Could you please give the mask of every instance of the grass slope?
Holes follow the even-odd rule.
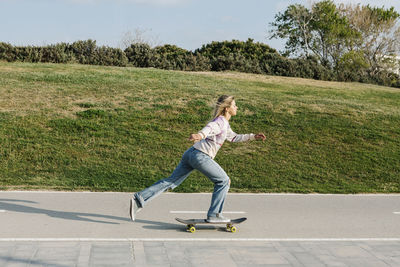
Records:
[[[107,67],[78,65],[10,63],[0,62],[0,188],[4,190],[13,189],[41,189],[109,191],[137,191],[170,174],[178,163],[182,154],[191,144],[187,139],[190,133],[199,131],[210,118],[214,101],[221,94],[236,95],[239,114],[231,120],[231,126],[236,133],[264,132],[268,139],[264,142],[236,143],[225,142],[216,159],[232,179],[231,192],[302,192],[339,193],[382,192],[400,192],[400,90],[366,84],[329,82],[237,73],[195,73],[147,69]],[[188,192],[212,192],[212,184],[201,173],[195,172],[175,191]]]

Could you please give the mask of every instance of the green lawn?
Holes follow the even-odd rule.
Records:
[[[0,189],[123,191],[137,191],[170,174],[178,163],[182,154],[192,143],[187,140],[189,135],[201,129],[211,117],[212,105],[220,94],[235,95],[239,114],[231,120],[231,127],[236,133],[264,132],[268,138],[265,142],[235,143],[226,142],[215,159],[226,171],[232,180],[231,191],[242,192],[276,192],[329,193],[400,192],[400,90],[367,84],[330,82],[239,73],[196,73],[146,69],[54,64],[0,63]],[[213,187],[211,181],[196,171],[175,192],[211,192]]]

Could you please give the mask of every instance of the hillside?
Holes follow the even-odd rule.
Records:
[[[170,174],[178,163],[182,154],[191,144],[187,139],[190,133],[199,131],[211,117],[213,101],[221,94],[235,95],[239,114],[231,120],[231,126],[236,133],[263,132],[268,136],[266,142],[236,143],[225,142],[216,159],[232,178],[231,191],[242,192],[308,192],[331,193],[400,192],[400,89],[355,83],[325,82],[305,79],[237,73],[211,73],[167,71],[163,70],[62,64],[0,63],[0,190],[21,189],[116,191],[137,191]],[[212,184],[201,174],[193,173],[175,192],[212,192]]]

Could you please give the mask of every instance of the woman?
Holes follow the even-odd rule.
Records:
[[[208,222],[229,222],[230,220],[222,216],[223,205],[230,185],[230,179],[226,173],[214,159],[218,151],[226,139],[231,142],[242,142],[252,140],[265,140],[266,136],[262,133],[256,134],[237,134],[232,131],[229,125],[229,121],[237,112],[237,107],[233,96],[222,95],[217,101],[214,113],[214,119],[205,126],[201,131],[196,134],[191,134],[189,140],[196,143],[184,153],[180,162],[170,177],[160,180],[151,186],[139,192],[135,193],[130,202],[130,216],[133,222],[137,212],[149,201],[168,189],[173,189],[182,183],[189,175],[195,169],[207,176],[214,184],[214,191],[212,195],[211,204],[207,214],[207,218]]]

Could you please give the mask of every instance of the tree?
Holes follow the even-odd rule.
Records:
[[[313,15],[308,9],[303,6],[298,4],[288,6],[284,13],[278,13],[275,17],[275,22],[269,24],[274,28],[270,32],[271,34],[270,39],[275,38],[279,38],[288,39],[285,46],[286,51],[282,53],[287,56],[294,54],[298,52],[304,52],[306,56],[309,56],[310,50],[313,50],[310,45],[312,37],[311,33],[312,29],[311,23],[313,20]]]
[[[270,38],[282,38],[287,39],[284,54],[288,56],[292,55],[315,56],[324,66],[334,69],[338,79],[354,79],[367,73],[370,77],[381,76],[383,72],[393,69],[396,62],[396,56],[400,46],[400,29],[398,25],[399,14],[395,11],[393,7],[389,9],[357,5],[346,5],[342,4],[338,6],[331,0],[325,0],[312,4],[310,9],[298,4],[289,6],[283,13],[278,13],[275,17],[275,21],[271,23]]]
[[[396,55],[398,54],[400,46],[400,28],[398,24],[399,14],[392,7],[388,9],[368,6],[354,5],[343,5],[342,3],[339,7],[341,13],[348,18],[350,24],[354,29],[360,33],[361,37],[358,42],[354,43],[353,50],[362,51],[365,59],[369,66],[368,71],[371,78],[380,73],[394,68],[397,64]]]
[[[313,36],[311,41],[313,50],[319,57],[324,65],[331,64],[333,68],[337,69],[338,64],[344,54],[345,54],[350,50],[346,49],[350,46],[350,44],[359,38],[358,32],[352,29],[346,17],[341,15],[335,4],[330,0],[326,0],[313,4],[311,13],[313,14],[313,19],[311,23]]]
[[[346,53],[345,47],[347,43],[358,37],[358,33],[351,28],[347,20],[339,11],[331,0],[325,0],[312,4],[311,9],[308,9],[300,4],[290,5],[284,13],[278,13],[275,17],[275,22],[269,23],[272,26],[270,38],[283,38],[287,39],[284,54],[288,56],[299,54],[307,57],[311,54],[317,57],[324,66],[332,65],[334,68],[338,63],[342,55]]]

